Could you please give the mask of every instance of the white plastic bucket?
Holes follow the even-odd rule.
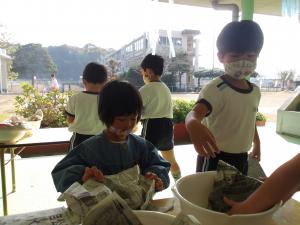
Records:
[[[134,211],[134,212],[140,220],[143,225],[171,225],[173,222],[175,218],[175,216],[163,213],[151,211],[138,210]]]
[[[175,196],[179,199],[181,211],[186,214],[191,214],[195,216],[203,225],[264,225],[269,224],[273,213],[280,207],[280,204],[275,205],[275,206],[268,210],[260,213],[252,214],[234,215],[230,216],[226,214],[207,209],[208,203],[208,197],[213,188],[213,182],[216,175],[216,171],[211,171],[207,172],[202,172],[186,176],[178,180],[172,190]]]

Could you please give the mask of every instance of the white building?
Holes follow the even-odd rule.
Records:
[[[168,34],[166,30],[159,30],[157,34],[154,35],[148,32],[145,33],[136,39],[122,47],[122,48],[106,56],[105,62],[106,61],[113,59],[119,62],[118,73],[126,72],[131,66],[137,65],[137,62],[141,62],[143,58],[155,48],[155,53],[159,54],[165,58],[169,58],[170,52],[171,52]],[[199,46],[198,35],[200,35],[200,30],[186,30],[188,29],[180,31],[171,31],[170,35],[172,40],[175,54],[182,52],[186,53],[188,57],[188,61],[191,66],[191,71],[198,70],[199,52]],[[193,85],[194,83],[193,79],[192,72],[185,74],[182,78],[182,85]]]
[[[0,93],[5,93],[7,92],[8,80],[8,63],[11,58],[6,54],[6,50],[0,48]]]

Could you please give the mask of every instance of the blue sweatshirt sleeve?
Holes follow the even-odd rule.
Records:
[[[170,168],[170,163],[161,157],[158,153],[158,151],[154,145],[146,140],[144,140],[144,146],[140,148],[141,158],[139,164],[141,171],[142,174],[146,174],[147,172],[151,172],[156,174],[162,181],[164,186],[164,189],[168,188],[168,187],[170,183],[169,175],[168,175]]]
[[[77,181],[77,182],[82,183],[82,177],[84,173],[85,168],[89,166],[85,159],[85,153],[84,155],[85,150],[83,145],[80,145],[75,148],[62,159],[55,167],[51,172],[54,184],[58,192],[63,192],[70,187],[73,183]]]

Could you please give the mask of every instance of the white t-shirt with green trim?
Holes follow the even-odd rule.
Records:
[[[241,153],[249,151],[252,145],[255,131],[256,112],[257,112],[261,95],[259,88],[254,84],[248,82],[249,88],[248,90],[238,89],[234,87],[220,77],[217,77],[209,83],[200,91],[198,100],[206,105],[209,110],[208,114],[203,121],[203,124],[205,124],[215,137],[217,145],[220,149],[222,151],[230,153]]]
[[[74,132],[81,134],[88,135],[96,135],[101,133],[105,129],[105,125],[100,121],[98,114],[98,93],[86,92],[80,92],[70,97],[65,110],[68,115],[75,117],[74,121],[69,125],[69,131]]]
[[[173,118],[173,109],[172,102],[171,93],[168,87],[162,82],[158,81],[159,82],[151,82],[142,86],[139,90],[142,97],[144,110],[143,111],[142,115],[142,119],[165,118]]]

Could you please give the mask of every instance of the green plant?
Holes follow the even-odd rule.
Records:
[[[256,115],[256,121],[262,121],[266,122],[267,119],[266,119],[265,115],[260,112],[257,112]]]
[[[22,87],[23,92],[21,96],[20,95],[16,96],[15,101],[15,110],[16,114],[27,118],[35,114],[37,109],[41,109],[43,113],[43,119],[40,127],[62,127],[67,126],[66,118],[64,114],[65,107],[69,97],[72,95],[72,92],[60,93],[59,90],[50,92],[43,94],[29,84],[23,82]]]
[[[195,103],[195,101],[190,101],[182,100],[176,99],[178,100],[173,100],[173,122],[176,123],[181,123],[185,121],[185,118],[187,114],[191,111]]]

